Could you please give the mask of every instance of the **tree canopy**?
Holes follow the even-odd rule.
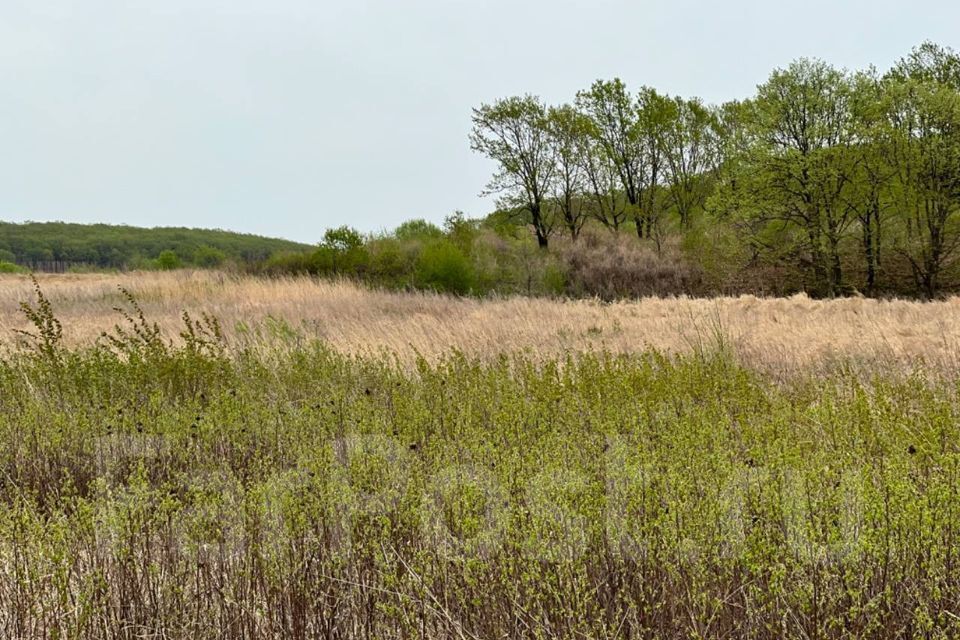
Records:
[[[688,245],[706,232],[732,239],[730,259],[773,266],[796,265],[804,275],[804,289],[818,295],[837,296],[858,288],[873,293],[885,288],[903,291],[907,279],[916,293],[931,297],[960,283],[960,55],[951,49],[927,41],[910,51],[887,72],[842,70],[820,59],[800,59],[772,72],[751,97],[722,105],[709,105],[695,97],[668,96],[646,85],[632,92],[621,79],[599,80],[576,94],[573,105],[546,106],[535,96],[504,98],[475,110],[472,147],[498,163],[490,190],[508,195],[500,203],[525,210],[541,247],[547,248],[550,236],[558,230],[576,241],[588,219],[615,233],[629,225],[641,241],[652,240],[658,249],[673,237]]]

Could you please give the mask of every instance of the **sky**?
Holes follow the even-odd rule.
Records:
[[[469,149],[471,108],[504,96],[532,93],[553,104],[568,101],[598,78],[620,77],[633,90],[645,84],[666,92],[718,102],[749,96],[771,71],[799,57],[818,57],[843,68],[886,67],[925,39],[960,49],[960,4],[954,0],[661,1],[580,0],[0,0],[0,220],[52,220],[220,228],[316,243],[326,228],[347,224],[366,232],[390,229],[413,217],[439,222],[457,209],[476,217],[494,209],[494,200],[479,195],[495,167]]]

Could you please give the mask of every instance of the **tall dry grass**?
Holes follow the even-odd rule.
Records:
[[[721,341],[749,366],[780,373],[832,367],[839,363],[912,369],[921,361],[932,368],[954,372],[960,359],[960,298],[931,302],[862,299],[814,300],[801,295],[773,300],[749,296],[708,299],[648,298],[607,304],[592,300],[559,300],[516,298],[477,300],[429,294],[371,291],[349,283],[300,278],[261,279],[214,272],[180,272],[76,275],[41,275],[38,279],[63,324],[66,344],[90,344],[121,318],[111,308],[123,304],[118,285],[135,294],[147,316],[176,340],[182,311],[217,315],[230,341],[239,342],[250,336],[291,340],[320,338],[340,352],[358,354],[388,350],[407,362],[419,354],[431,358],[455,348],[468,354],[484,356],[519,351],[545,356],[596,349],[625,353],[653,348],[674,354],[713,348]],[[0,275],[0,343],[12,344],[16,330],[27,328],[18,302],[33,299],[32,284],[26,276]]]

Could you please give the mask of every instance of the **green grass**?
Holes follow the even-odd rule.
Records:
[[[738,366],[721,353],[678,359],[651,353],[632,357],[586,354],[555,362],[534,362],[520,355],[483,363],[452,354],[441,362],[403,369],[392,360],[338,356],[319,343],[227,353],[213,319],[186,320],[184,348],[164,344],[132,303],[126,322],[97,348],[65,351],[49,309],[35,308],[36,337],[0,362],[0,636],[14,638],[559,638],[955,637],[959,632],[958,388],[921,375],[863,380],[847,374],[776,384]]]

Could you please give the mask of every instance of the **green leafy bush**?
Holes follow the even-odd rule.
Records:
[[[192,260],[195,265],[205,268],[211,268],[221,266],[227,260],[227,256],[224,251],[208,245],[203,245],[194,251]]]
[[[179,268],[182,266],[182,261],[175,251],[169,249],[161,251],[156,260],[157,267],[162,270],[171,270]]]
[[[370,241],[367,246],[370,260],[369,265],[369,275],[372,282],[380,286],[385,286],[391,288],[402,288],[411,285],[419,246],[415,243],[403,242],[396,238],[387,237]]]
[[[443,231],[437,226],[422,219],[413,219],[403,223],[395,229],[393,235],[396,239],[401,241],[424,240],[435,240],[444,236]]]
[[[417,260],[415,277],[418,286],[442,292],[446,292],[464,295],[470,292],[475,282],[475,274],[471,262],[458,247],[448,240],[436,240],[424,246]]]

